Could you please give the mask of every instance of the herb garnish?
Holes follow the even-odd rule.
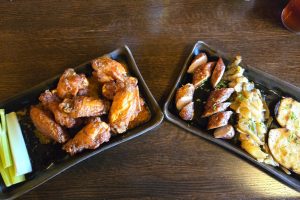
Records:
[[[294,141],[295,142],[297,138],[297,137],[294,131],[290,131],[290,133],[288,137],[288,142],[292,143],[290,142]]]
[[[237,96],[237,100],[239,101],[243,101],[245,98],[242,93],[239,93]]]
[[[296,119],[297,121],[297,118],[296,114],[292,111],[290,115],[290,119],[295,121]]]
[[[216,89],[225,88],[228,86],[228,82],[224,80],[221,80],[216,87]]]
[[[248,126],[248,127],[251,131],[256,133],[256,123],[254,121],[250,120]]]
[[[213,109],[215,112],[216,108],[216,104],[213,105]]]

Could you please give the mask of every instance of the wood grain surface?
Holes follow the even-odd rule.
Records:
[[[194,43],[198,40],[202,40],[214,47],[232,55],[239,53],[243,56],[244,62],[294,84],[300,87],[300,37],[286,30],[281,23],[280,14],[287,1],[273,0],[228,0],[224,1],[214,0],[184,0],[146,1],[128,0],[124,1],[108,0],[89,0],[85,1],[65,0],[48,1],[44,0],[1,1],[0,11],[0,101],[33,86],[44,80],[62,72],[68,67],[72,67],[127,44],[132,51],[142,75],[158,102],[162,106],[182,66]],[[20,199],[178,199],[296,199],[300,197],[298,193],[243,160],[223,149],[183,130],[165,121],[160,127],[138,138],[123,144],[85,161],[70,169],[23,196]]]

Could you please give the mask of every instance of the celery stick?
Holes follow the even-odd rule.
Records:
[[[17,176],[15,175],[15,171],[14,166],[12,166],[8,168],[8,170],[11,182],[13,183],[11,184],[15,184],[25,181],[25,176],[23,175]]]
[[[12,166],[8,168],[4,169],[2,163],[0,159],[0,172],[3,180],[6,186],[7,187],[8,187],[15,184],[25,181],[25,177],[24,175],[16,176],[15,177],[14,166]]]
[[[7,126],[9,141],[11,150],[11,154],[13,159],[14,167],[16,176],[23,175],[32,171],[32,167],[31,165],[29,156],[26,147],[24,140],[18,120],[15,112],[10,112],[12,113],[6,114]]]
[[[11,156],[10,148],[8,139],[7,132],[6,122],[4,109],[0,109],[1,125],[1,129],[2,129],[0,132],[1,132],[0,137],[0,157],[2,161],[3,167],[4,168],[6,168],[12,166],[13,162]]]
[[[8,168],[6,169],[4,169],[2,163],[0,159],[0,172],[3,180],[7,188],[8,187],[12,185],[12,184],[9,174]]]

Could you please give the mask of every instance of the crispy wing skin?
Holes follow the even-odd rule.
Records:
[[[110,107],[110,103],[107,101],[102,100],[98,98],[82,96],[76,96],[75,98],[71,99],[65,99],[59,106],[63,111],[70,114],[70,116],[74,118],[85,117],[99,116],[107,113]]]
[[[56,122],[63,126],[68,127],[66,128],[71,128],[76,124],[76,120],[73,118],[67,113],[66,113],[59,108],[59,104],[61,101],[56,94],[51,92],[48,90],[45,91],[45,92],[40,95],[39,100],[42,102],[43,106],[52,112],[54,116]]]
[[[226,111],[224,112],[220,112],[213,115],[209,118],[208,125],[207,129],[209,129],[207,130],[213,129],[224,126],[228,124],[228,121],[233,112],[231,111]]]
[[[80,90],[86,90],[89,84],[88,80],[87,79],[84,74],[78,74],[71,68],[67,69],[66,69],[62,76],[61,76],[57,86],[57,93],[60,98],[69,98],[77,95]]]
[[[214,89],[218,84],[222,78],[223,75],[225,71],[226,66],[225,65],[222,59],[223,58],[219,58],[219,60],[218,60],[214,70],[211,77],[211,84]]]
[[[87,94],[82,96],[87,96],[97,98],[99,98],[99,95],[101,90],[100,89],[102,88],[100,88],[98,80],[93,76],[92,76],[88,78],[89,84],[87,90]]]
[[[117,89],[117,83],[114,81],[109,81],[111,82],[104,83],[102,87],[102,95],[106,98],[110,100],[114,100],[113,99],[116,93]]]
[[[124,81],[127,74],[127,71],[124,66],[120,63],[110,58],[106,57],[101,57],[92,61],[92,66],[95,71],[94,70],[93,75],[97,78],[100,83],[104,83],[117,80]]]
[[[52,119],[50,114],[45,111],[41,108],[37,106],[32,106],[30,110],[30,115],[31,119],[37,130],[41,132],[42,134],[48,138],[52,139],[57,142],[60,143],[64,143],[68,140],[69,136],[68,135],[63,128]]]
[[[111,128],[114,133],[122,133],[126,131],[128,127],[130,121],[134,119],[141,110],[141,104],[139,94],[139,90],[137,85],[137,81],[135,78],[131,77],[124,82],[124,87],[120,87],[115,95],[113,99],[113,101],[109,114],[109,121]]]
[[[74,138],[68,141],[63,147],[64,150],[72,155],[73,155],[85,149],[95,149],[99,147],[102,143],[110,141],[109,140],[111,135],[110,132],[110,127],[105,122],[101,122],[100,118],[96,118],[88,124],[81,130],[76,134]]]
[[[151,114],[147,106],[145,105],[143,105],[141,110],[138,114],[133,120],[129,122],[128,129],[131,129],[136,127],[150,120],[151,116]]]

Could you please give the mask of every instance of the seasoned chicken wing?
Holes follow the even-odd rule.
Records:
[[[108,101],[102,100],[98,98],[82,96],[77,96],[72,99],[66,99],[61,103],[59,105],[60,109],[61,109],[65,112],[70,114],[71,117],[75,118],[84,117],[99,116],[107,113],[110,107],[110,103]]]
[[[123,82],[124,86],[119,88],[113,99],[112,105],[109,114],[109,121],[111,128],[114,133],[122,133],[126,131],[128,127],[130,121],[132,121],[138,114],[141,110],[141,104],[139,94],[139,90],[137,84],[137,79],[133,78],[134,77],[129,77]]]
[[[73,155],[85,149],[95,149],[99,147],[102,143],[110,141],[109,140],[111,135],[110,132],[110,127],[106,123],[101,121],[100,118],[96,118],[88,124],[81,130],[76,134],[74,138],[68,141],[63,147],[64,150],[72,155]]]
[[[40,95],[39,99],[42,103],[44,107],[50,110],[53,114],[56,122],[65,127],[69,128],[73,127],[76,123],[76,120],[73,118],[67,113],[66,113],[59,108],[59,104],[61,101],[56,94],[51,92],[48,90],[45,91],[45,92]]]
[[[68,135],[63,128],[52,119],[51,114],[43,110],[41,107],[37,106],[31,106],[30,113],[30,115],[31,119],[37,130],[41,132],[44,136],[53,140],[59,143],[64,143],[68,140],[69,136]]]
[[[114,81],[109,81],[111,82],[104,83],[102,87],[102,95],[106,98],[110,100],[113,100],[114,95],[115,96],[117,89],[117,83]]]
[[[66,69],[62,76],[61,76],[57,86],[57,93],[59,97],[63,99],[63,98],[70,97],[68,98],[75,96],[79,93],[81,93],[80,89],[81,90],[85,91],[87,88],[89,84],[89,83],[87,79],[84,74],[78,74],[71,68],[67,69]]]
[[[93,76],[92,76],[88,78],[89,84],[87,89],[87,93],[84,95],[81,96],[87,96],[97,98],[99,98],[99,95],[101,90],[100,89],[102,88],[100,88],[98,80]]]
[[[136,127],[150,120],[151,116],[151,114],[147,106],[144,104],[141,109],[141,110],[135,118],[129,122],[128,129],[131,129]]]
[[[125,78],[127,74],[127,71],[124,66],[120,63],[108,57],[101,57],[92,61],[92,66],[95,71],[93,73],[94,76],[97,77],[97,78],[100,83],[104,83],[117,80],[124,81]]]

